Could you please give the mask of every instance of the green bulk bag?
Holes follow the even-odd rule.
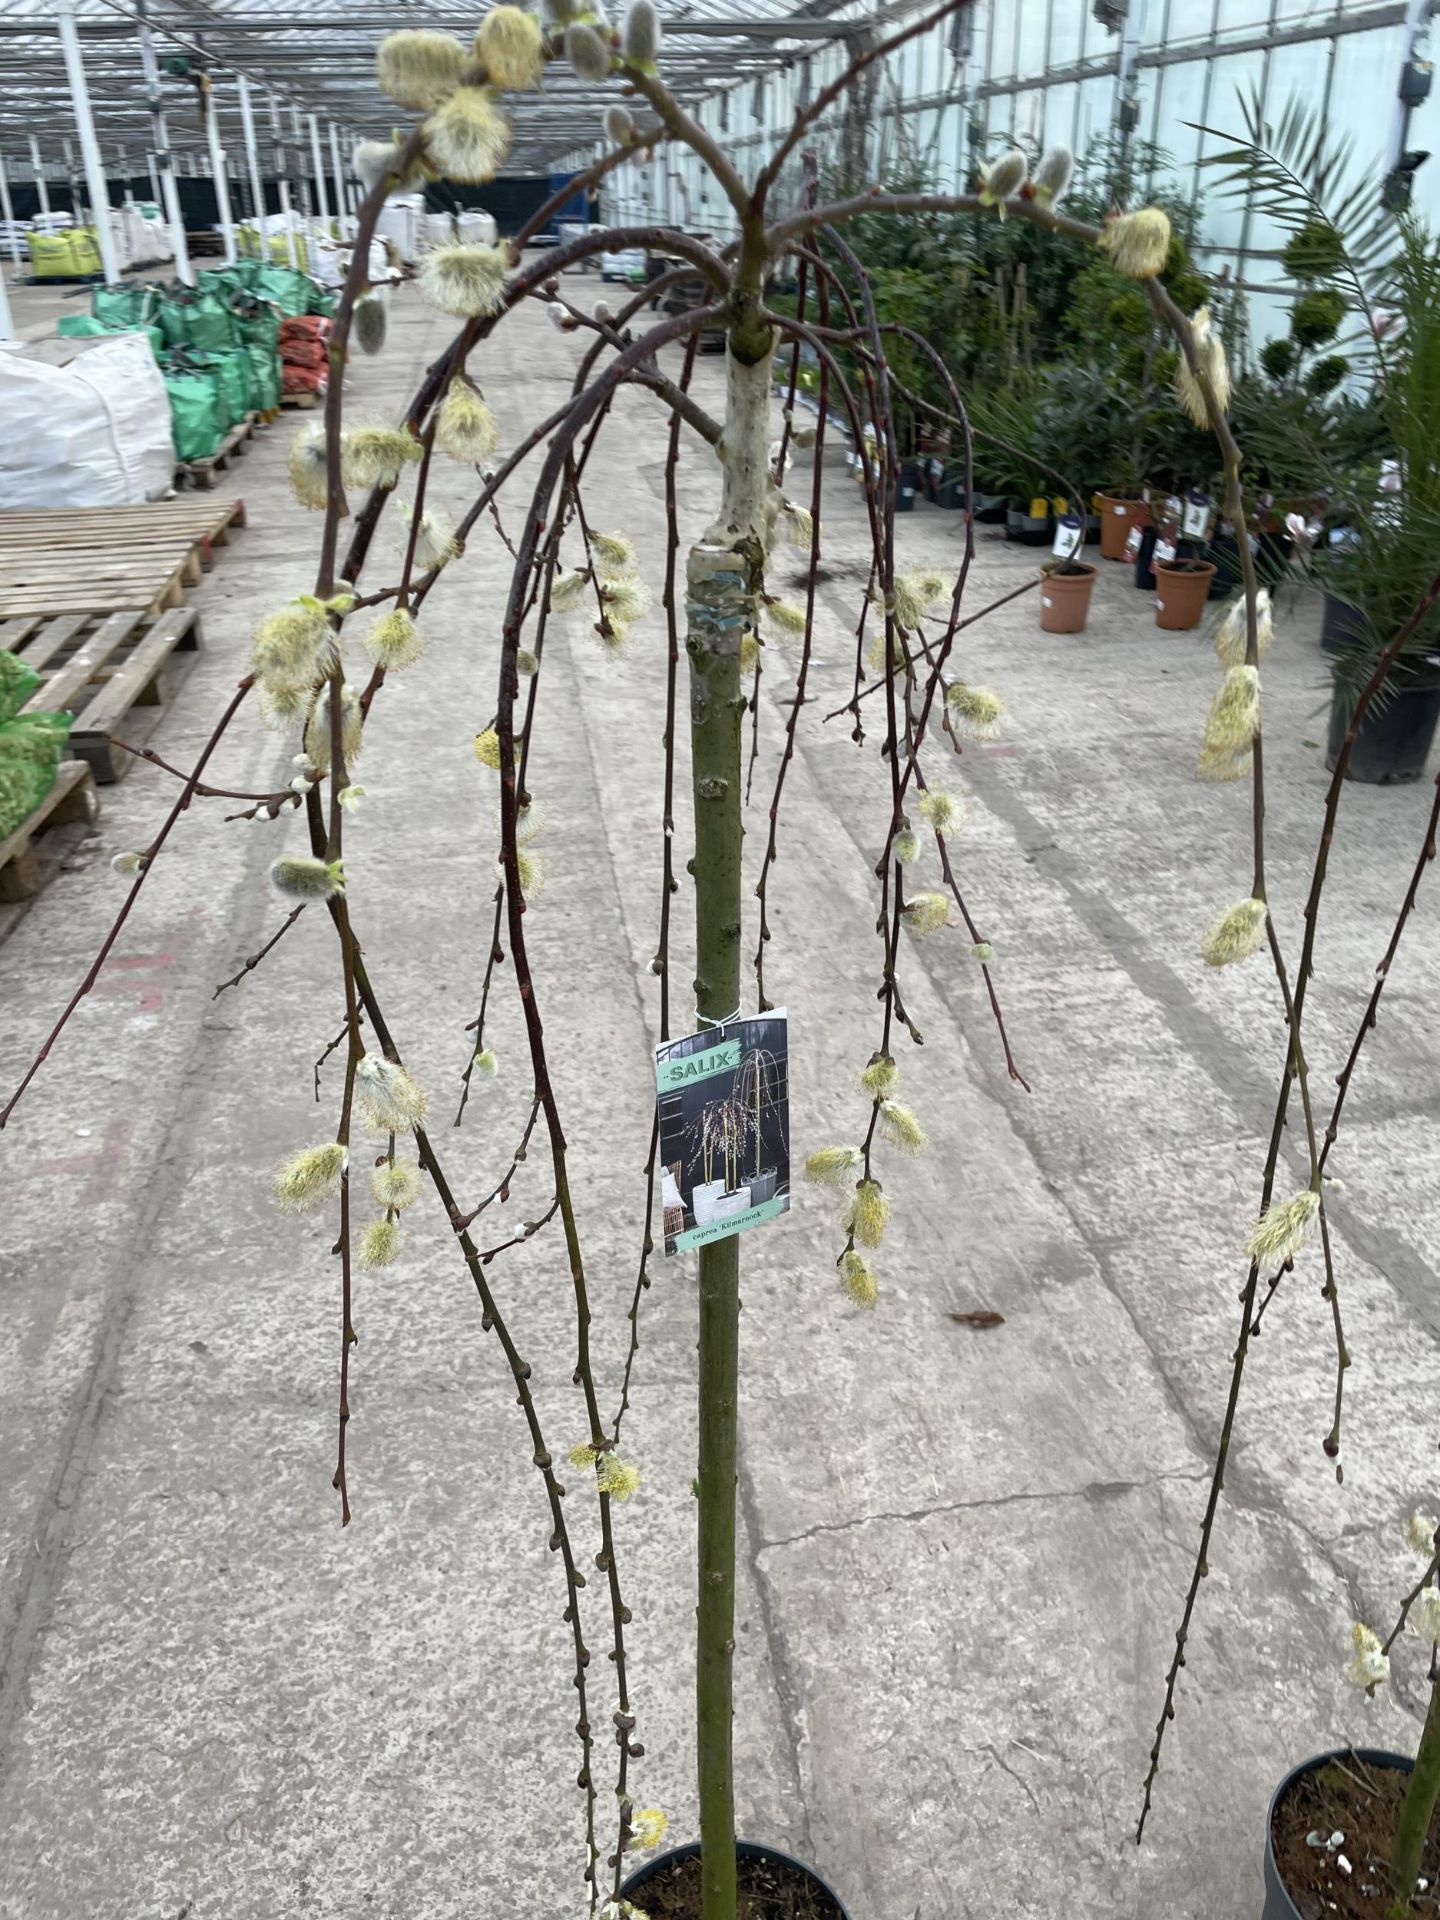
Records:
[[[248,351],[243,345],[217,351],[211,358],[218,363],[222,383],[238,404],[237,418],[242,419],[261,405],[256,395],[255,380]]]
[[[144,333],[153,351],[158,359],[165,346],[164,336],[158,326],[131,324],[107,324],[89,315],[66,315],[57,320],[57,334],[62,337],[92,337],[132,332]]]
[[[40,685],[39,675],[13,654],[0,649],[0,840],[15,831],[43,801],[53,784],[71,725],[71,715],[42,712],[21,716],[19,710]]]
[[[161,302],[157,318],[168,344],[173,347],[188,346],[206,351],[235,345],[232,321],[224,300],[213,290],[196,290],[179,287]]]
[[[214,382],[217,398],[217,413],[222,436],[249,412],[250,379],[247,359],[242,369],[228,354],[201,352],[191,348],[173,350],[169,357],[172,370],[191,373]]]
[[[280,374],[278,358],[274,348],[261,343],[250,343],[244,350],[249,357],[255,396],[254,404],[257,410],[269,412],[280,406]]]
[[[145,325],[152,320],[159,303],[159,294],[153,286],[127,285],[120,287],[96,287],[92,294],[92,316],[108,329],[130,329]]]
[[[280,316],[276,309],[245,291],[237,290],[231,297],[231,312],[239,343],[246,346],[259,345],[266,347],[273,353],[278,349]]]
[[[282,266],[266,265],[259,267],[254,290],[260,298],[273,304],[282,317],[297,317],[308,313],[311,283],[307,275]]]
[[[218,381],[209,372],[190,372],[166,368],[164,377],[170,404],[172,433],[177,458],[185,462],[214,456],[225,430],[220,423],[220,394]]]
[[[333,315],[338,302],[338,296],[336,292],[322,288],[318,283],[311,281],[308,311],[311,315],[329,317]]]

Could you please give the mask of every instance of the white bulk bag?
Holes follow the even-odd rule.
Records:
[[[458,238],[464,244],[496,244],[498,240],[498,227],[492,215],[481,210],[467,210],[460,213],[457,218]]]
[[[0,357],[0,417],[6,424],[0,439],[0,508],[90,506],[132,504],[164,496],[173,486],[175,461],[166,388],[146,335],[138,333],[100,339],[62,368],[17,353]]]

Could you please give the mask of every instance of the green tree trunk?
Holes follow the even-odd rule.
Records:
[[[1388,1910],[1388,1920],[1407,1920],[1421,1865],[1422,1854],[1440,1792],[1440,1685],[1433,1685],[1429,1707],[1396,1832],[1389,1873],[1392,1898]]]
[[[690,663],[697,928],[696,1006],[702,1020],[718,1024],[739,1009],[742,899],[741,639],[755,624],[763,572],[768,485],[767,470],[770,355],[768,344],[760,357],[747,363],[732,350],[727,356],[727,413],[721,455],[724,477],[721,515],[689,554],[687,566],[687,649]],[[698,1585],[696,1687],[698,1780],[703,1883],[702,1920],[736,1920],[736,1881],[732,1743],[739,1333],[739,1242],[733,1235],[701,1250],[699,1260]]]

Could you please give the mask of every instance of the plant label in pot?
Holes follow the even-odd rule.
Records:
[[[1057,520],[1052,549],[1053,557],[1063,562],[1073,561],[1079,555],[1084,541],[1084,524],[1079,515],[1067,513]]]

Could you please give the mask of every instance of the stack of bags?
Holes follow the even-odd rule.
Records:
[[[21,715],[20,709],[40,684],[39,675],[13,654],[0,649],[0,840],[9,836],[38,807],[53,785],[71,725],[71,715],[42,712]]]
[[[329,319],[317,315],[302,315],[284,318],[279,324],[279,348],[282,390],[287,394],[308,393],[320,394],[325,391],[328,360]]]

